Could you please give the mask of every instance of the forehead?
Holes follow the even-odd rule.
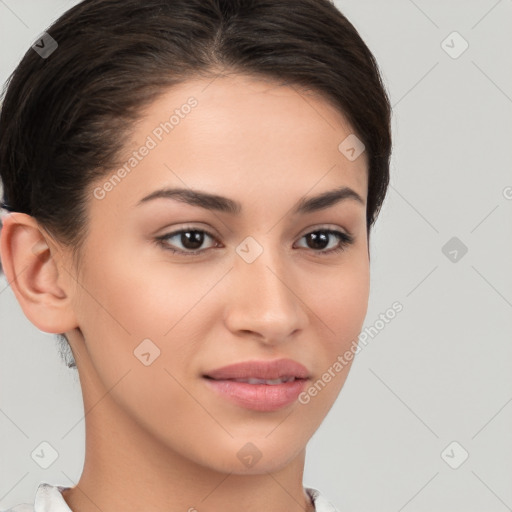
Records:
[[[343,185],[350,186],[366,200],[367,194],[367,160],[365,152],[352,161],[339,148],[347,138],[355,136],[351,127],[341,112],[322,96],[291,85],[281,85],[275,81],[238,75],[231,75],[202,80],[191,80],[167,90],[143,111],[121,156],[121,162],[128,163],[126,175],[109,195],[110,206],[116,201],[133,206],[143,196],[162,186],[175,186],[204,189],[227,196],[232,196],[242,203],[260,200],[258,204],[303,196]],[[149,147],[144,156],[136,155],[144,146]]]

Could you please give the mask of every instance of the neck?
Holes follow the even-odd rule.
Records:
[[[314,512],[314,506],[304,490],[302,482],[305,459],[305,448],[284,466],[273,472],[251,470],[245,474],[216,470],[189,459],[175,451],[125,414],[98,380],[90,379],[85,383],[80,375],[84,400],[86,428],[86,446],[83,472],[78,483],[61,494],[73,512],[114,512],[120,510],[131,512],[146,510],[153,512],[202,512],[207,511],[240,512],[282,512],[292,510]]]

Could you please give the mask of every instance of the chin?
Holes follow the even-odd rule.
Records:
[[[230,439],[229,445],[219,446],[215,452],[208,450],[209,460],[204,459],[202,463],[220,472],[242,475],[250,475],[274,473],[283,469],[298,457],[302,456],[305,448],[303,444],[297,445],[285,444],[283,439],[276,435],[274,439],[257,437],[252,438],[249,436],[243,440],[239,439]]]

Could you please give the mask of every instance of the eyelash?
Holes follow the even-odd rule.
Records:
[[[174,254],[181,254],[187,256],[196,256],[209,250],[210,249],[214,249],[215,247],[193,251],[185,251],[171,248],[166,241],[168,239],[186,232],[198,232],[203,233],[215,240],[217,238],[206,230],[190,227],[192,228],[184,228],[180,230],[165,234],[155,238],[156,243],[165,250],[169,251]],[[338,230],[320,228],[309,232],[302,236],[301,239],[313,233],[318,233],[320,232],[336,236],[340,242],[337,247],[327,250],[318,250],[310,249],[319,256],[326,256],[339,253],[343,251],[354,242],[353,236]]]

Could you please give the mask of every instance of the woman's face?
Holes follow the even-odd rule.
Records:
[[[367,162],[345,118],[322,98],[248,77],[234,76],[205,81],[192,81],[168,91],[147,109],[125,147],[120,166],[90,187],[89,231],[84,248],[73,304],[78,330],[69,332],[83,387],[99,381],[115,402],[119,421],[134,422],[167,449],[209,468],[237,473],[274,471],[299,455],[332,406],[347,376],[351,360],[343,355],[354,346],[366,315],[369,291],[369,263],[366,226]],[[213,371],[240,362],[267,362],[289,359],[304,367],[301,381],[295,367],[275,367],[276,375],[254,366],[222,375]],[[295,383],[235,383],[232,377],[258,378],[296,375]],[[345,188],[345,193],[334,199],[310,201],[314,197]],[[160,190],[184,189],[181,195]]]

